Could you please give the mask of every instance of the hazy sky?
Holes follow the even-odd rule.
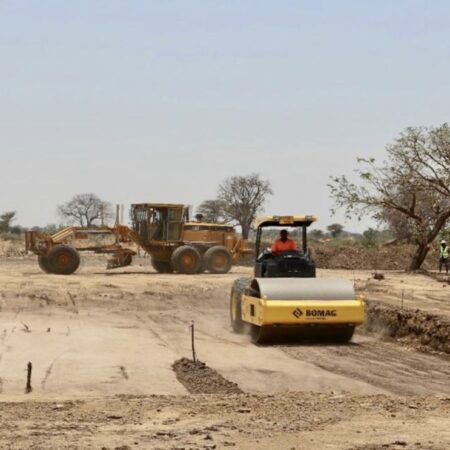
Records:
[[[275,194],[265,208],[270,213],[314,213],[320,216],[322,229],[332,221],[329,211],[332,204],[326,185],[331,174],[351,173],[357,156],[384,157],[384,146],[408,125],[437,125],[450,120],[450,1],[384,0],[325,1],[241,0],[102,0],[0,0],[0,211],[17,210],[20,225],[43,225],[56,221],[55,207],[77,193],[92,192],[114,203],[169,201],[198,205],[202,200],[214,197],[218,182],[229,176],[256,172],[271,180]],[[361,230],[365,224],[347,223],[347,229]]]

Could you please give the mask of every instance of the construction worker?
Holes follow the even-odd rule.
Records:
[[[442,270],[442,266],[444,265],[446,270],[447,275],[449,270],[448,264],[449,254],[449,248],[445,240],[442,240],[440,246],[440,252],[439,257],[440,255],[439,266],[439,272],[443,271]]]
[[[271,247],[272,254],[273,253],[279,253],[289,251],[296,251],[297,247],[296,242],[288,238],[288,234],[287,230],[284,229],[280,231],[280,238],[273,243]]]

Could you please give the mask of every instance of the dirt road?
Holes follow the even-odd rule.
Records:
[[[245,434],[241,420],[251,414],[236,412],[241,402],[251,402],[257,408],[255,399],[264,397],[262,404],[288,405],[291,399],[309,399],[310,403],[299,405],[301,412],[318,398],[318,408],[311,411],[313,422],[307,421],[307,430],[293,419],[289,446],[272,448],[293,448],[300,435],[324,426],[321,417],[329,406],[327,402],[342,399],[344,415],[333,411],[325,427],[333,426],[337,435],[346,420],[363,421],[358,412],[380,424],[389,421],[381,405],[398,403],[393,395],[412,396],[402,402],[401,415],[418,421],[416,409],[408,407],[409,403],[419,401],[428,406],[420,412],[420,420],[430,421],[430,432],[441,427],[441,420],[448,419],[448,402],[431,396],[450,397],[450,361],[447,356],[428,354],[371,336],[356,333],[353,344],[345,346],[327,345],[256,347],[246,337],[232,334],[228,321],[228,295],[233,279],[250,274],[250,269],[237,267],[230,274],[189,276],[155,274],[144,258],[129,268],[106,272],[100,259],[90,258],[77,274],[67,277],[42,274],[33,258],[0,260],[0,318],[0,401],[24,401],[25,367],[28,361],[33,362],[32,393],[26,396],[26,404],[2,405],[2,419],[10,422],[13,430],[24,418],[12,414],[15,406],[37,424],[45,417],[45,411],[55,404],[30,402],[73,400],[70,407],[74,418],[94,414],[96,426],[84,429],[92,431],[98,427],[114,436],[120,428],[117,424],[133,428],[128,436],[135,436],[141,424],[149,432],[159,433],[161,423],[146,416],[130,422],[126,419],[107,419],[108,400],[90,400],[118,394],[128,396],[110,401],[114,409],[138,408],[139,401],[151,405],[151,411],[168,403],[176,408],[164,420],[171,420],[177,416],[175,436],[185,433],[191,408],[201,408],[195,415],[206,419],[212,413],[214,401],[209,398],[178,397],[188,392],[176,378],[171,366],[174,361],[191,353],[188,324],[195,319],[197,352],[200,359],[243,390],[248,396],[234,398],[216,397],[219,406],[213,413],[219,418],[221,410],[237,428],[228,431],[235,446],[239,435],[239,448],[269,448],[261,445],[284,431],[270,417],[270,406],[264,413],[265,418],[257,421],[256,429],[262,430],[271,422],[260,442],[255,441],[256,430]],[[447,315],[450,307],[445,301],[450,288],[425,278],[391,274],[374,286],[369,272],[322,271],[318,275],[356,277],[371,296],[383,297],[383,289],[390,292],[387,301],[398,301],[395,292],[414,288],[414,302]],[[332,448],[350,448],[351,442],[364,444],[378,442],[367,438],[335,442],[322,434],[321,440]],[[161,448],[177,448],[170,434],[161,435]],[[450,442],[449,436],[441,433],[429,449]],[[177,397],[135,398],[130,396],[172,395]],[[142,442],[144,448],[158,448],[154,441]],[[73,435],[80,436],[83,432],[77,420]],[[122,444],[114,438],[106,447]],[[31,434],[27,432],[23,444],[28,445]],[[94,449],[99,442],[97,437],[91,441]],[[377,404],[376,398],[380,398],[380,408],[370,409]],[[1,440],[9,435],[0,432]]]

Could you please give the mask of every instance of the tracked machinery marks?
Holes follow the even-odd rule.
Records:
[[[450,395],[450,358],[443,356],[435,356],[417,352],[411,349],[403,348],[393,342],[381,342],[373,337],[356,334],[353,342],[346,345],[316,345],[306,344],[299,346],[278,346],[276,347],[294,358],[309,362],[325,370],[350,378],[360,380],[391,393],[399,395],[415,395],[441,394]]]
[[[351,344],[312,344],[298,341],[292,345],[277,345],[273,347],[254,346],[246,334],[238,335],[231,332],[227,317],[223,313],[224,295],[214,290],[206,297],[198,292],[190,298],[179,298],[186,308],[182,313],[172,306],[166,311],[148,314],[149,326],[173,348],[184,349],[185,355],[189,354],[188,326],[191,318],[196,318],[198,356],[246,391],[261,391],[272,392],[288,390],[339,391],[404,394],[450,394],[450,363],[448,359],[405,349],[393,342],[384,342],[372,337],[356,333]]]
[[[445,383],[449,376],[449,361],[443,358],[405,349],[400,345],[354,334],[354,344],[340,345],[312,345],[297,343],[293,346],[262,347],[253,345],[247,335],[238,335],[232,332],[229,320],[229,291],[234,279],[249,272],[242,268],[229,275],[168,276],[147,271],[138,267],[114,278],[114,284],[106,283],[100,260],[87,265],[76,279],[79,285],[72,284],[69,291],[76,297],[79,313],[75,315],[69,300],[46,302],[43,297],[58,299],[57,292],[67,292],[67,280],[60,277],[48,277],[34,267],[34,260],[10,261],[10,268],[0,265],[0,279],[3,283],[2,315],[10,321],[7,338],[0,334],[0,352],[3,356],[0,366],[4,395],[11,393],[12,388],[23,393],[23,349],[27,349],[35,364],[37,385],[34,395],[42,393],[40,382],[51,363],[64,351],[64,355],[53,367],[43,395],[64,392],[73,394],[96,393],[185,393],[173,375],[171,364],[181,357],[191,357],[189,326],[190,320],[195,320],[196,348],[199,359],[247,392],[276,392],[295,391],[370,393],[408,393],[449,394],[449,388]],[[128,380],[118,373],[118,366],[126,367]],[[30,326],[31,333],[22,332],[21,321]],[[17,316],[19,306],[27,309]],[[2,338],[11,349],[1,346]],[[90,361],[85,367],[82,361]]]

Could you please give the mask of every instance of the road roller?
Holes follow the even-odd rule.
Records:
[[[286,340],[302,340],[325,341],[343,343],[350,341],[356,327],[364,322],[365,316],[363,297],[355,293],[353,284],[350,280],[329,278],[316,278],[316,267],[307,244],[307,229],[318,219],[313,216],[269,216],[258,218],[256,222],[255,262],[254,277],[236,279],[231,290],[230,305],[231,326],[236,333],[249,333],[253,342],[257,344],[268,344]],[[279,233],[282,237],[281,241],[292,245],[281,245],[282,250],[278,251],[276,245],[266,249],[268,243],[277,239]]]

